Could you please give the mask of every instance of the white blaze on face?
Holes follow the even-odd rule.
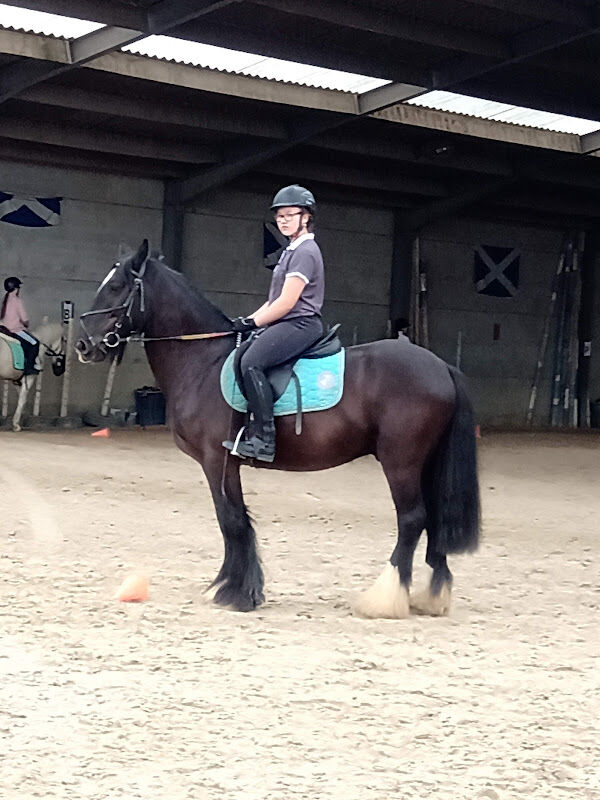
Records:
[[[104,279],[98,289],[96,294],[98,294],[102,289],[113,277],[116,271],[117,267],[118,266],[114,266],[109,272]]]

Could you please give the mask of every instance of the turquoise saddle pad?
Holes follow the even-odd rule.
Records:
[[[1,338],[7,343],[11,351],[13,360],[13,365],[15,370],[23,370],[25,365],[24,353],[20,342],[10,337],[0,333]]]
[[[302,412],[326,410],[336,405],[342,397],[344,381],[345,351],[343,347],[340,352],[333,355],[315,359],[299,359],[293,368],[301,382]],[[247,411],[247,402],[235,380],[233,365],[235,351],[230,354],[223,366],[220,379],[223,396],[229,405],[237,411],[243,412]],[[295,414],[297,410],[296,389],[295,382],[292,378],[283,394],[274,405],[274,416]]]

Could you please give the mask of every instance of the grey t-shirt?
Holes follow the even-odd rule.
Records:
[[[285,280],[289,275],[301,278],[306,284],[296,304],[282,319],[289,319],[301,316],[320,315],[324,297],[324,268],[321,250],[310,233],[296,246],[292,245],[284,250],[277,264],[274,269],[269,292],[269,304],[280,296]]]

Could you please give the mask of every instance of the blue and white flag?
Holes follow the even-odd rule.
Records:
[[[61,197],[47,198],[32,198],[13,195],[0,191],[0,221],[26,227],[47,227],[59,224],[61,209]]]
[[[520,252],[518,248],[481,245],[476,248],[474,254],[474,282],[476,291],[481,294],[497,297],[515,297],[519,286]]]

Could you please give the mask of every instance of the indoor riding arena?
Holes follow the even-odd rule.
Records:
[[[596,4],[581,0],[293,2],[286,0],[108,0],[17,0],[0,6],[0,280],[19,278],[19,295],[41,349],[30,376],[10,327],[0,334],[0,559],[0,798],[74,800],[389,800],[597,800],[600,796],[598,481],[600,446],[600,97],[595,54],[600,43]],[[344,392],[331,409],[278,418],[274,464],[245,460],[234,505],[239,458],[219,446],[244,419],[193,372],[218,359],[219,344],[177,327],[157,330],[156,274],[196,291],[231,319],[252,313],[267,299],[272,269],[286,245],[268,209],[277,190],[291,183],[309,187],[316,199],[315,234],[325,262],[324,322],[338,328],[346,365]],[[414,470],[427,521],[416,548],[410,597],[401,561],[409,551],[401,469],[391,470],[386,448],[353,445],[365,435],[354,409],[370,404],[399,430],[397,463]],[[423,363],[454,377],[455,409],[426,454],[437,421],[414,416],[430,395],[409,396]],[[380,351],[405,359],[377,393],[368,382],[349,406],[356,359],[375,360]],[[438,533],[466,519],[468,465],[477,458],[481,531],[462,546]],[[252,603],[215,603],[238,557]],[[432,578],[441,552],[453,576],[439,588]],[[252,564],[254,532],[264,579],[264,603]],[[195,442],[199,415],[215,436]],[[345,443],[347,459],[327,454],[333,440]],[[384,389],[408,386],[405,406]],[[119,275],[131,281],[119,296]]]

